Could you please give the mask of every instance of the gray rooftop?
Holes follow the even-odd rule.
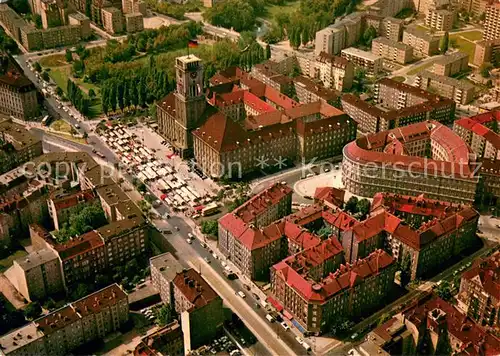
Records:
[[[401,42],[393,41],[385,37],[378,37],[374,39],[372,43],[375,42],[381,43],[388,46],[399,49],[404,50],[408,50],[412,48],[412,47],[408,45]]]
[[[3,355],[7,355],[14,352],[19,349],[29,344],[42,337],[43,333],[38,330],[35,323],[31,322],[32,323],[27,324],[22,327],[12,331],[11,332],[0,337],[0,353]],[[22,352],[19,354],[23,354]]]
[[[57,259],[57,255],[51,250],[47,249],[43,249],[41,250],[35,251],[21,258],[15,260],[15,264],[16,262],[25,272],[33,268],[53,260]]]
[[[450,77],[439,75],[429,71],[423,71],[417,74],[417,75],[422,77],[425,78],[429,78],[434,81],[435,81],[452,86],[467,90],[474,88],[474,85],[466,81],[460,80]]]
[[[179,261],[169,252],[150,258],[150,263],[151,267],[158,269],[165,279],[169,281],[173,281],[173,280],[177,274],[183,272],[183,268]]]

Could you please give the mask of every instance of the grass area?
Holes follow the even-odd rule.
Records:
[[[471,41],[478,41],[483,39],[483,36],[482,31],[471,31],[469,32],[465,32],[450,36],[451,37],[457,36],[461,36]]]
[[[298,9],[300,2],[299,0],[293,0],[295,1],[290,1],[286,3],[283,5],[268,5],[266,8],[267,13],[263,16],[262,17],[267,20],[273,22],[276,15],[282,13],[291,13]]]
[[[409,75],[415,75],[420,72],[433,66],[433,62],[428,62],[411,70],[406,73]]]
[[[450,40],[452,40],[456,41],[456,45],[453,47],[458,49],[462,52],[468,53],[469,57],[469,58],[473,58],[475,50],[475,43],[472,42],[466,39],[460,37],[460,34],[456,34],[458,35],[454,35],[450,36]]]
[[[57,86],[59,86],[65,93],[67,89],[67,81],[69,77],[70,71],[70,67],[68,66],[64,66],[66,67],[60,67],[56,69],[52,69],[49,73],[50,77],[53,79]]]
[[[75,137],[68,133],[69,134],[62,133],[48,132],[48,134],[59,137],[81,144],[87,144],[87,143],[86,139]]]
[[[401,76],[397,76],[392,78],[391,79],[398,82],[403,82],[407,79],[405,77]]]
[[[6,270],[13,265],[13,261],[19,258],[26,256],[28,253],[24,250],[18,250],[16,251],[5,258],[0,260],[0,272],[2,272]]]
[[[39,64],[43,67],[49,67],[51,68],[63,66],[68,64],[65,59],[65,55],[61,54],[56,54],[52,55],[43,57],[39,60]]]
[[[54,130],[62,132],[70,133],[71,129],[71,127],[66,121],[62,120],[55,120],[50,126],[50,128],[54,129]]]

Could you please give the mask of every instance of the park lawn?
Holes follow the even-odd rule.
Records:
[[[19,258],[26,256],[28,253],[24,250],[16,250],[16,251],[5,258],[0,260],[0,272],[2,272],[6,270],[13,265],[13,261]]]
[[[407,72],[408,75],[415,75],[420,72],[428,68],[432,67],[434,63],[433,62],[429,62],[425,64],[424,64],[413,69]]]
[[[67,88],[67,81],[69,77],[70,71],[71,70],[69,66],[63,66],[65,67],[60,67],[56,69],[55,68],[50,71],[49,74],[56,84],[58,86],[65,92],[66,92]]]
[[[55,120],[49,127],[57,131],[69,133],[71,132],[71,126],[66,121],[62,120]]]
[[[392,77],[391,79],[398,82],[403,82],[407,79],[405,77],[401,76],[395,76],[397,77]]]
[[[456,44],[455,48],[459,49],[462,52],[466,52],[469,56],[469,58],[473,58],[475,50],[475,43],[472,42],[466,39],[459,37],[459,35],[455,35],[457,36],[450,36],[450,39],[454,39],[456,40]]]
[[[268,5],[266,8],[266,14],[262,17],[267,20],[273,22],[274,22],[275,16],[280,13],[287,13],[289,14],[293,12],[299,8],[300,2],[299,0],[293,0],[295,1],[290,1],[283,5]]]
[[[69,64],[66,62],[65,55],[61,54],[56,54],[54,55],[42,57],[38,62],[43,67],[49,67],[51,68],[64,66]]]
[[[455,35],[457,36],[461,36],[471,41],[477,41],[482,40],[483,36],[482,32],[480,31],[469,31],[471,32],[466,32],[458,34]]]

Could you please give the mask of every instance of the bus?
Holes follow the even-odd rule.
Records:
[[[214,202],[207,205],[203,208],[201,212],[202,216],[207,216],[216,213],[219,209],[218,204]]]

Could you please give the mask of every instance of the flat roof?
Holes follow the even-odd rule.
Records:
[[[43,249],[41,250],[35,251],[25,256],[15,260],[15,263],[19,265],[25,272],[33,268],[41,265],[53,260],[57,259],[57,255],[51,250],[47,249]]]
[[[183,267],[179,262],[171,253],[167,252],[150,258],[150,265],[158,270],[166,280],[173,281],[173,280],[177,274],[183,272]]]
[[[371,52],[361,50],[357,48],[353,47],[348,47],[350,48],[343,49],[341,53],[353,56],[359,57],[373,61],[378,60],[376,59],[381,59],[382,57],[376,55]]]
[[[0,351],[3,355],[7,355],[14,352],[19,349],[31,343],[44,336],[42,332],[39,331],[35,323],[32,322],[10,332],[10,333],[0,336]]]

